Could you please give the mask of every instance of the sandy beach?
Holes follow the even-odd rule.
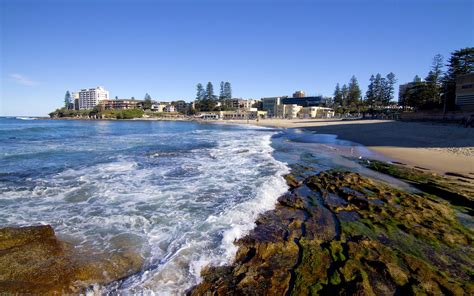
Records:
[[[232,120],[233,123],[247,124],[284,128],[301,128],[323,134],[336,134],[338,138],[355,142],[363,145],[376,152],[380,153],[394,161],[400,162],[409,165],[429,169],[439,173],[451,172],[465,174],[474,174],[474,129],[451,124],[447,125],[435,123],[407,122],[384,120],[343,120],[321,119],[266,119],[258,121]]]

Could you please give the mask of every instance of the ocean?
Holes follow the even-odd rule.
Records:
[[[120,121],[28,120],[24,118],[0,118],[0,227],[51,224],[59,238],[72,243],[87,254],[110,254],[125,249],[140,254],[145,260],[142,272],[106,286],[93,288],[99,293],[181,295],[200,281],[200,271],[207,265],[221,265],[231,262],[237,250],[233,242],[246,234],[255,226],[254,222],[260,213],[273,209],[278,199],[288,188],[283,176],[296,167],[312,168],[315,173],[334,168],[355,171],[403,187],[407,187],[401,182],[366,169],[357,161],[361,158],[379,158],[363,146],[328,135],[296,129],[275,129],[248,125],[214,124],[173,121]]]
[[[199,281],[200,269],[209,264],[218,265],[231,261],[236,251],[233,242],[251,229],[258,214],[273,208],[278,197],[288,189],[282,176],[290,171],[287,164],[275,158],[272,137],[277,137],[282,132],[274,129],[246,126],[159,121],[78,121],[26,120],[19,118],[0,118],[0,227],[51,224],[59,237],[73,242],[80,248],[112,253],[118,247],[117,242],[126,242],[145,258],[144,272],[109,287],[101,287],[102,291],[117,291],[135,293],[159,292],[159,294],[180,294]]]

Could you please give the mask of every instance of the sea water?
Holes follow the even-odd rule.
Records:
[[[18,118],[0,118],[0,227],[51,224],[59,237],[73,241],[77,246],[111,253],[117,248],[116,241],[129,241],[146,260],[142,272],[109,287],[98,287],[101,292],[114,291],[136,293],[181,294],[198,282],[201,269],[208,264],[219,265],[231,261],[236,251],[233,242],[253,228],[258,214],[273,208],[278,197],[287,190],[283,175],[289,171],[285,163],[274,158],[271,138],[281,132],[273,129],[244,126],[155,121],[77,121],[25,120]]]

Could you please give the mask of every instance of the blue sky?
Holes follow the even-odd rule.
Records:
[[[439,53],[447,57],[453,50],[474,45],[474,1],[449,0],[349,1],[197,1],[98,1],[0,0],[1,42],[1,65],[0,115],[44,115],[61,105],[65,92],[102,85],[109,90],[112,97],[128,98],[134,96],[141,99],[148,92],[154,99],[163,100],[184,99],[188,101],[194,98],[196,83],[212,81],[217,92],[220,80],[231,81],[234,97],[253,98],[268,96],[290,95],[296,90],[304,90],[308,94],[332,95],[336,83],[347,83],[352,75],[356,75],[364,92],[371,74],[394,72],[400,82],[412,80],[415,75],[426,76],[434,55]]]

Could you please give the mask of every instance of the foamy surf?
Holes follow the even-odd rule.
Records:
[[[282,176],[288,172],[287,165],[274,159],[271,138],[277,131],[249,127],[206,125],[192,123],[116,122],[29,122],[17,120],[12,126],[1,126],[0,140],[8,144],[1,147],[2,166],[0,173],[0,225],[12,225],[51,224],[60,237],[73,239],[78,246],[101,251],[112,252],[124,244],[133,242],[133,248],[145,258],[143,272],[105,287],[96,286],[90,292],[132,294],[179,295],[200,281],[200,272],[204,266],[228,263],[234,258],[236,250],[233,242],[251,230],[258,215],[274,207],[278,197],[286,191],[286,184]],[[15,134],[15,138],[9,137],[8,130]]]
[[[249,153],[258,153],[259,157],[264,158],[273,166],[274,173],[259,179],[260,186],[254,186],[253,197],[241,203],[228,204],[222,211],[209,215],[201,226],[201,231],[208,234],[207,239],[189,239],[167,258],[164,263],[140,275],[135,276],[125,281],[119,288],[114,287],[114,291],[137,293],[143,293],[147,295],[183,295],[187,289],[200,282],[200,274],[202,269],[209,265],[221,265],[231,262],[235,256],[237,249],[233,242],[245,235],[255,227],[255,221],[259,214],[274,208],[278,197],[286,192],[287,188],[283,175],[290,171],[285,164],[275,160],[272,156],[271,135],[263,135],[257,145],[249,148]],[[219,160],[227,152],[237,150],[232,143],[226,142],[223,147],[219,146],[210,152]],[[239,164],[239,157],[237,152],[233,157],[233,164]],[[257,161],[254,166],[257,171],[262,169]],[[214,247],[209,247],[215,239]]]

